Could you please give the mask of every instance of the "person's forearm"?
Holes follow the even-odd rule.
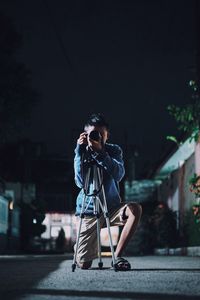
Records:
[[[94,152],[93,157],[97,162],[99,164],[117,181],[120,181],[123,177],[125,173],[123,161],[120,161],[109,156],[109,154],[105,152],[98,152],[100,153],[95,153]]]
[[[80,156],[75,156],[74,163],[74,167],[75,181],[76,185],[81,188],[83,187],[82,169],[81,158]]]

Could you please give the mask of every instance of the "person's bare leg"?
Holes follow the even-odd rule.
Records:
[[[115,254],[116,257],[120,257],[125,248],[136,230],[137,227],[141,217],[142,211],[142,206],[136,203],[129,203],[126,208],[125,215],[127,218],[127,220],[125,224],[121,233],[119,241],[116,249]]]

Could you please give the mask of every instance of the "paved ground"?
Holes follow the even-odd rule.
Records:
[[[102,270],[97,269],[98,261],[95,260],[90,270],[83,270],[77,269],[72,273],[71,268],[72,260],[71,256],[61,255],[49,256],[9,256],[0,257],[0,299],[19,299],[28,300],[79,299],[83,300],[87,299],[94,300],[102,298],[106,300],[115,299],[173,299],[200,299],[200,257],[162,256],[155,256],[133,257],[128,258],[132,265],[132,270],[127,272],[116,272],[110,268],[111,258],[103,258],[104,265]]]

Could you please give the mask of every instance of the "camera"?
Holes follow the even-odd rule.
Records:
[[[95,141],[99,142],[102,138],[102,137],[99,131],[95,130],[94,130],[90,132],[88,136],[89,138]]]

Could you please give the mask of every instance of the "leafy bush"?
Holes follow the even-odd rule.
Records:
[[[176,247],[177,245],[178,237],[177,222],[177,218],[176,213],[169,208],[165,203],[160,203],[155,209],[152,218],[152,225],[155,236],[155,247],[159,248],[160,247]]]

